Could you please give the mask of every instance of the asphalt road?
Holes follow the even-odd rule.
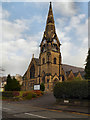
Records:
[[[55,104],[55,99],[52,94],[47,94],[39,98],[33,100],[18,102],[11,102],[3,101],[2,106],[3,106],[2,109],[2,117],[5,118],[10,118],[7,120],[10,120],[11,117],[11,120],[13,120],[14,117],[15,119],[16,120],[22,118],[24,119],[25,118],[26,120],[31,119],[29,120],[34,119],[43,119],[56,120],[57,118],[59,119],[66,118],[66,120],[68,119],[71,120],[70,118],[81,118],[81,120],[83,120],[83,118],[86,118],[86,120],[88,119],[88,115],[87,114],[79,113],[65,111],[59,110],[50,109],[51,106]]]

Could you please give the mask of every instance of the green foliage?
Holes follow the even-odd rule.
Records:
[[[21,87],[19,83],[14,77],[12,80],[10,75],[8,75],[7,80],[7,84],[5,86],[5,91],[20,91]]]
[[[45,90],[45,86],[44,83],[41,83],[40,88],[41,91],[44,91]]]
[[[20,92],[18,91],[13,91],[13,94],[15,97],[20,96]]]
[[[85,71],[86,75],[85,73],[85,79],[90,79],[90,49],[89,47],[88,55],[86,61]]]
[[[32,94],[32,98],[36,98],[37,96],[37,94],[33,92]]]
[[[27,100],[25,99],[29,100],[33,98],[39,97],[43,95],[43,92],[41,91],[5,91],[3,92],[2,93],[2,98],[5,99],[18,100]]]
[[[23,92],[22,97],[25,99],[29,100],[33,98],[37,97],[37,94],[31,91],[25,91],[27,92]]]
[[[26,97],[24,98],[29,100],[32,99],[32,93],[28,93]]]
[[[41,94],[44,95],[44,91],[41,91]]]
[[[88,91],[90,88],[89,89],[90,83],[88,81],[84,80],[80,81],[69,81],[60,83],[60,82],[56,84],[53,90],[53,92],[54,96],[58,99],[62,98],[63,99],[90,99],[90,94],[89,96],[90,93]]]
[[[6,91],[2,92],[2,97],[6,98],[10,98],[14,97],[14,95],[12,91]]]

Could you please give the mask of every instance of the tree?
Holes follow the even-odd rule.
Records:
[[[85,72],[85,79],[90,79],[90,49],[89,47],[88,54],[86,61]]]
[[[45,86],[44,83],[41,83],[40,88],[41,91],[44,91],[45,90]]]
[[[7,80],[7,84],[5,86],[5,91],[20,91],[21,87],[19,83],[15,78],[14,76],[13,79],[12,79],[10,75],[8,75]]]

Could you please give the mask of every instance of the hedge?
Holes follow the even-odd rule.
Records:
[[[24,99],[30,99],[42,96],[44,93],[41,91],[4,91],[3,93],[2,91],[2,96],[5,100],[5,98],[8,99],[13,99],[11,98],[15,99],[13,98]]]
[[[90,91],[89,93],[90,87],[90,82],[86,80],[81,80],[83,81],[70,81],[60,82],[56,83],[55,88],[54,86],[53,92],[54,96],[58,99],[62,98],[65,99],[90,99]]]
[[[4,91],[6,92],[2,92],[2,97],[9,98],[15,97],[14,96],[14,95],[12,91]]]

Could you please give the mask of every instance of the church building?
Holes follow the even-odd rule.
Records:
[[[65,80],[66,80],[66,76],[64,70],[62,69],[62,65],[61,56],[60,47],[61,45],[56,32],[54,18],[52,8],[51,1],[50,3],[49,10],[47,18],[46,25],[42,40],[40,44],[40,51],[39,58],[35,58],[33,54],[33,57],[32,58],[29,66],[23,77],[23,89],[25,90],[29,90],[33,89],[33,85],[35,84],[39,84],[44,83],[45,87],[45,89],[46,91],[51,90],[49,91],[53,90],[53,88],[56,82],[61,82]]]

